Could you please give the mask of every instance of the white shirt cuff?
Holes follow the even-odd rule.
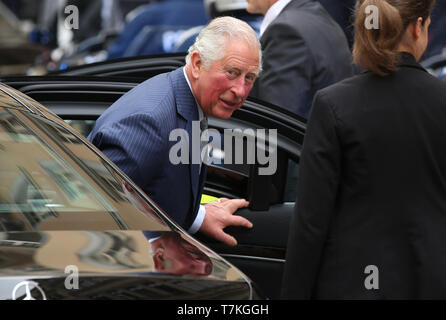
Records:
[[[203,222],[206,212],[204,205],[200,205],[200,207],[196,217],[194,221],[188,231],[191,234],[195,234],[200,228]]]

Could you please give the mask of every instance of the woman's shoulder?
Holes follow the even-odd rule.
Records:
[[[329,103],[334,107],[337,105],[341,105],[345,106],[349,104],[353,103],[362,96],[361,92],[365,90],[370,90],[371,83],[370,74],[366,73],[362,73],[345,79],[336,83],[326,87],[320,90],[316,93],[316,101],[317,98],[325,100]]]
[[[398,109],[405,110],[411,105],[428,105],[441,103],[446,105],[446,82],[439,79],[429,74],[428,72],[411,68],[406,68],[385,77],[378,76],[370,72],[365,72],[346,79],[318,91],[315,100],[315,104],[326,105],[338,116],[338,119],[348,119],[353,120],[374,112],[384,114]]]
[[[317,92],[333,99],[341,99],[342,102],[346,99],[353,99],[357,96],[364,96],[365,92],[383,95],[385,98],[388,94],[395,93],[394,88],[407,88],[408,91],[413,86],[417,88],[424,87],[426,94],[433,91],[437,91],[446,95],[446,82],[439,79],[424,70],[412,68],[401,68],[399,71],[384,77],[376,75],[371,72],[367,71],[353,76],[331,85]]]
[[[345,94],[349,95],[352,93],[352,89],[355,89],[370,85],[371,78],[373,78],[372,74],[368,72],[362,72],[364,73],[357,74],[350,77],[342,80],[324,88],[318,91],[322,94],[334,96],[341,95],[345,95]]]

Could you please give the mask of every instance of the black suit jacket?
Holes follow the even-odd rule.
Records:
[[[340,27],[317,1],[309,0],[292,0],[267,28],[260,39],[263,52],[263,70],[250,95],[285,108],[307,119],[314,95],[316,91],[352,75],[352,59],[345,34]]]
[[[408,54],[403,54],[400,70],[384,79],[368,72],[351,78],[322,90],[315,97],[302,152],[296,210],[291,225],[283,287],[284,298],[361,299],[403,299],[446,298],[446,83],[430,75]],[[372,275],[379,289],[367,289],[365,284],[370,282]],[[367,266],[376,266],[378,273],[366,270]]]

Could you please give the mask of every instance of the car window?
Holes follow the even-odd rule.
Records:
[[[80,230],[105,230],[124,229],[169,230],[154,210],[133,188],[129,183],[122,179],[110,165],[93,152],[78,138],[67,129],[41,117],[11,108],[0,108],[0,188],[0,229],[4,231],[48,230],[68,229]]]
[[[64,121],[75,129],[81,134],[85,137],[89,136],[88,135],[92,130],[94,126],[95,122],[95,120],[72,120],[68,119]]]
[[[297,193],[297,188],[299,165],[297,162],[292,159],[288,159],[288,168],[286,178],[284,194],[284,202],[294,202],[296,201]]]
[[[22,107],[18,102],[8,95],[2,94],[0,94],[0,104],[9,108],[22,108]]]
[[[249,178],[250,172],[250,164],[247,162],[246,151],[244,155],[244,160],[243,164],[237,164],[234,158],[231,164],[227,163],[224,163],[224,148],[218,148],[212,147],[210,153],[211,157],[210,161],[213,166],[222,167],[234,172],[231,182],[233,191],[232,189],[230,193],[225,194],[225,196],[247,197],[247,188],[246,181],[242,181],[243,177]],[[283,198],[283,202],[295,202],[297,194],[297,189],[298,169],[299,165],[296,160],[290,158],[288,161],[288,168],[285,180],[285,184]],[[85,137],[90,133],[94,126],[96,120],[88,119],[65,119],[63,120],[74,128]],[[208,176],[215,174],[222,174],[222,171],[208,170]],[[243,141],[243,150],[247,151],[246,138]],[[228,191],[220,185],[217,189],[220,191]],[[225,177],[228,178],[229,172],[225,172]],[[218,178],[212,179],[210,180],[214,180]]]

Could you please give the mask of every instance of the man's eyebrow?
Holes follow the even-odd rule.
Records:
[[[228,65],[223,68],[226,70],[234,69],[242,73],[242,69],[239,67],[231,65]],[[256,76],[257,78],[259,75],[259,71],[258,69],[254,71],[247,72],[247,74],[252,74]]]
[[[256,71],[247,72],[246,76],[247,75],[252,75],[257,78],[259,75],[259,70],[254,70]]]
[[[259,77],[259,70],[257,70],[255,71],[250,72],[247,74],[252,74],[256,77]]]
[[[237,71],[241,71],[241,69],[239,67],[231,65],[227,65],[223,67],[225,68],[224,69],[228,70],[231,69],[236,69]]]

